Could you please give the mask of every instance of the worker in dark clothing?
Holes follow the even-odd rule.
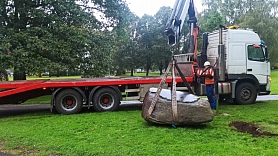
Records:
[[[214,71],[213,66],[212,68],[209,61],[206,61],[204,64],[204,69],[202,70],[198,70],[197,73],[198,76],[203,76],[205,77],[206,93],[208,100],[212,109],[216,109],[216,100],[214,92]]]

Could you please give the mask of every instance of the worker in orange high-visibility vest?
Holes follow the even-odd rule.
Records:
[[[205,78],[205,82],[204,82],[206,86],[206,94],[209,102],[212,109],[216,109],[216,100],[214,92],[214,70],[212,66],[211,66],[209,61],[206,61],[204,64],[204,69],[198,69],[197,71],[197,75],[199,76],[203,76]]]

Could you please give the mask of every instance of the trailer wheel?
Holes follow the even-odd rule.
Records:
[[[83,106],[82,101],[83,101],[82,97],[79,92],[76,91],[72,89],[65,89],[58,93],[55,100],[55,107],[58,112],[62,114],[75,114],[80,112]]]
[[[102,88],[98,90],[97,90],[95,94],[93,96],[93,105],[94,109],[98,112],[109,111],[113,111],[117,110],[120,104],[120,98],[115,90],[111,88]]]
[[[240,104],[250,104],[254,103],[257,97],[257,91],[255,87],[250,83],[245,82],[243,83],[238,84],[237,88],[236,89],[236,98],[235,98],[237,103]]]

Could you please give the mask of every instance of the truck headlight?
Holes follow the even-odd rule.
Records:
[[[272,81],[271,77],[268,77],[268,82],[271,82]]]

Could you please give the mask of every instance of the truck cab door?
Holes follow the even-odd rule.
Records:
[[[268,75],[269,77],[270,72],[268,68],[269,64],[269,62],[266,58],[264,54],[264,52],[261,46],[257,45],[248,44],[246,48],[247,48],[247,72],[245,73],[254,75],[258,80],[260,84],[267,84],[268,80]]]

